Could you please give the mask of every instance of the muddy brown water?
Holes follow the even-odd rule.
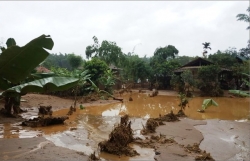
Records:
[[[83,110],[77,109],[77,111],[66,120],[64,125],[60,125],[44,127],[34,128],[19,126],[19,123],[15,124],[0,124],[0,138],[23,138],[40,136],[42,135],[56,145],[83,152],[88,155],[98,150],[97,144],[101,141],[107,139],[114,126],[119,123],[121,115],[128,114],[132,123],[132,128],[135,132],[135,136],[143,138],[145,136],[140,135],[140,131],[145,124],[148,118],[158,117],[160,113],[162,116],[172,110],[176,114],[180,108],[178,105],[180,99],[176,96],[167,96],[159,95],[155,97],[149,97],[147,94],[136,93],[132,94],[133,101],[129,101],[129,94],[123,94],[124,102],[105,105],[87,107]],[[197,120],[212,119],[243,121],[248,119],[250,111],[250,98],[209,97],[196,97],[189,100],[189,104],[184,111],[189,118]],[[132,158],[126,157],[119,158],[116,156],[104,153],[99,154],[100,157],[105,160],[134,160],[138,159],[142,160],[145,159],[154,160],[154,153],[153,149],[145,148],[141,148],[136,145],[132,145],[140,154],[140,156]],[[218,107],[212,106],[207,109],[205,113],[200,113],[196,111],[201,108],[203,100],[208,98],[211,98],[216,101],[219,105]],[[35,107],[23,115],[23,117],[28,118],[34,117],[37,113],[37,108]],[[59,116],[66,115],[69,109],[62,109],[53,113],[54,116]]]

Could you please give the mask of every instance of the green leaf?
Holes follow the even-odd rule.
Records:
[[[216,102],[212,99],[204,99],[202,106],[203,111],[204,110],[209,107],[213,105],[216,106],[218,106],[217,102]]]
[[[82,105],[80,105],[80,109],[82,110],[86,108]]]
[[[35,67],[37,67],[49,54],[44,48],[51,50],[53,47],[54,43],[52,39],[48,36],[44,35],[41,35],[41,36],[29,42],[29,43],[22,47],[16,46],[12,46],[3,51],[0,56],[0,75],[4,78],[8,80],[13,83],[17,83],[25,79]]]
[[[62,91],[77,85],[77,84],[79,80],[78,78],[66,77],[48,77],[50,78],[46,78],[40,79],[30,82],[16,86],[13,87],[8,89],[1,93],[0,92],[0,96],[12,96],[21,95],[25,94],[29,92],[37,92],[56,91]]]
[[[245,97],[250,97],[250,96],[249,92],[247,92],[239,90],[229,90],[229,93],[240,96]]]

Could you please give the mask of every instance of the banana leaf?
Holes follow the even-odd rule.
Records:
[[[218,105],[213,99],[204,99],[202,106],[203,111],[204,110],[209,107],[213,105],[215,106],[219,106]]]
[[[36,79],[47,78],[48,77],[59,76],[52,72],[49,73],[36,73],[30,74],[29,78],[30,77]]]
[[[9,97],[19,95],[23,95],[28,93],[29,92],[37,92],[56,91],[62,91],[75,86],[78,82],[79,80],[78,78],[68,77],[48,77],[50,78],[46,78],[40,79],[30,82],[15,86],[4,91],[5,92],[0,93],[0,96],[7,96]]]
[[[239,90],[229,90],[229,93],[243,97],[249,97],[250,96],[249,91],[247,92]]]
[[[1,77],[6,79],[13,83],[18,83],[26,78],[34,68],[38,66],[49,54],[44,48],[51,50],[53,48],[54,44],[53,40],[50,37],[45,35],[41,35],[40,37],[34,39],[22,47],[16,46],[12,46],[3,51],[0,56],[0,73]]]

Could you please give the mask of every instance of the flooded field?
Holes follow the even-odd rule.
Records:
[[[176,114],[180,108],[178,105],[180,99],[176,96],[167,96],[159,95],[155,97],[150,97],[145,94],[137,93],[132,94],[133,101],[128,101],[129,94],[125,94],[123,103],[117,103],[105,105],[87,107],[81,111],[77,106],[77,111],[66,120],[64,125],[60,125],[36,128],[24,127],[18,125],[20,124],[0,124],[0,138],[20,138],[35,137],[43,135],[46,139],[52,141],[55,145],[82,152],[89,155],[98,149],[97,143],[107,139],[114,126],[120,122],[120,116],[125,114],[129,115],[132,122],[132,127],[137,137],[145,137],[139,134],[148,118],[158,117],[159,114],[164,115],[168,113],[172,110]],[[200,113],[196,111],[201,108],[203,100],[211,97],[197,97],[189,99],[189,104],[185,109],[185,113],[189,118],[197,120],[212,119],[243,121],[247,120],[249,118],[250,110],[250,98],[231,98],[227,97],[213,98],[219,105],[218,107],[212,106],[206,109],[205,113]],[[135,145],[131,145],[140,153],[140,156],[131,158],[127,157],[119,158],[122,160],[141,160],[145,158],[153,161],[154,153],[153,149],[141,148]],[[28,118],[34,117],[37,113],[37,106],[27,112],[23,114],[23,117]],[[98,155],[105,160],[116,160],[117,156],[109,155],[111,154],[102,153]],[[66,115],[69,109],[63,109],[53,113],[54,116],[59,116]]]

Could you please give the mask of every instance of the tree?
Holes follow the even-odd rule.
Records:
[[[67,53],[63,54],[62,53],[58,54],[51,54],[43,61],[42,65],[47,68],[50,69],[53,67],[66,68],[66,69],[71,71],[72,70],[72,66],[71,66],[69,61],[68,58],[68,56],[71,54],[65,54]]]
[[[104,73],[99,80],[102,85],[104,85],[104,91],[106,91],[111,94],[113,93],[113,91],[112,86],[115,85],[115,79],[114,74],[111,69],[108,69],[108,70],[104,72]]]
[[[239,51],[241,56],[245,57],[249,59],[250,55],[250,40],[248,40],[248,44],[246,48],[243,48]],[[238,14],[236,17],[238,21],[244,21],[248,23],[249,25],[250,21],[250,16],[246,14]],[[247,9],[247,13],[248,11],[250,14],[250,7],[248,7]],[[250,26],[249,26],[245,29],[250,30]]]
[[[54,43],[50,36],[42,35],[35,39],[34,39],[24,46],[22,47],[17,46],[12,39],[8,39],[10,43],[7,43],[8,48],[3,50],[2,54],[0,56],[0,72],[1,76],[0,81],[0,89],[5,89],[0,95],[0,96],[5,98],[5,110],[7,115],[11,115],[12,107],[16,115],[20,112],[20,102],[21,96],[29,92],[42,92],[50,90],[64,90],[69,88],[75,85],[79,80],[75,78],[55,77],[49,77],[36,80],[22,84],[19,83],[25,79],[30,75],[34,68],[44,60],[49,54],[44,48],[51,50],[53,47]],[[6,86],[1,86],[3,85],[2,81],[12,86],[16,83],[16,86],[6,89],[5,90]]]
[[[197,86],[201,91],[203,95],[210,96],[221,96],[223,95],[223,91],[220,88],[218,80],[218,75],[220,71],[220,67],[217,65],[210,65],[206,66],[202,66],[199,70],[198,68],[198,75]]]
[[[250,16],[246,14],[239,14],[235,17],[239,19],[236,20],[240,21],[244,21],[248,23],[249,25],[250,21]],[[250,12],[250,7],[248,7],[246,11],[249,12]],[[247,29],[250,29],[250,26],[248,26]]]
[[[191,61],[194,60],[194,57],[184,56],[178,56],[178,57],[174,59],[178,62],[179,62],[179,63],[181,66],[186,64]]]
[[[236,61],[236,56],[234,54],[226,53],[218,51],[212,55],[211,54],[208,56],[208,60],[209,60],[215,64],[220,65],[218,66],[226,68],[230,69],[233,67],[231,66],[238,64],[237,59]]]
[[[118,46],[117,46],[116,42],[107,41],[107,40],[102,41],[101,45],[99,45],[99,41],[98,41],[97,37],[94,36],[93,38],[94,40],[94,44],[90,46],[87,46],[85,52],[86,56],[88,59],[92,57],[99,57],[100,59],[105,61],[108,65],[112,64],[117,65],[119,64],[120,58],[122,58],[123,53],[122,52],[120,47]]]
[[[206,57],[207,51],[207,49],[210,49],[211,51],[210,43],[208,42],[204,42],[206,43],[202,43],[204,51],[203,54],[204,57]]]
[[[108,65],[102,60],[98,59],[100,58],[95,57],[93,58],[89,61],[87,61],[84,65],[84,70],[88,70],[90,75],[91,75],[91,80],[96,84],[100,83],[99,82],[99,78],[101,78],[104,73],[109,69]]]
[[[166,60],[169,58],[174,58],[178,55],[179,51],[174,47],[176,46],[169,45],[167,46],[162,48],[162,47],[157,48],[154,53],[154,56],[159,56],[161,59]]]
[[[124,73],[123,73],[126,80],[131,80],[136,81],[140,78],[143,81],[148,78],[150,78],[151,74],[151,67],[150,67],[148,62],[145,61],[137,55],[126,56],[127,60],[127,65],[122,69],[124,69]]]
[[[85,52],[85,53],[88,60],[89,58],[98,56],[99,50],[99,46],[100,48],[98,38],[95,36],[93,36],[94,44],[92,45],[87,46]],[[92,55],[93,53],[94,55],[95,56]]]
[[[190,88],[192,88],[192,89],[196,86],[195,81],[193,78],[192,72],[190,70],[186,70],[182,73],[181,74],[181,78],[184,83],[184,90],[186,94],[187,97],[191,97],[192,95],[191,91],[190,93]]]
[[[83,62],[83,60],[81,56],[78,56],[73,53],[71,54],[69,54],[67,60],[68,58],[68,60],[70,64],[73,69],[77,69]]]

